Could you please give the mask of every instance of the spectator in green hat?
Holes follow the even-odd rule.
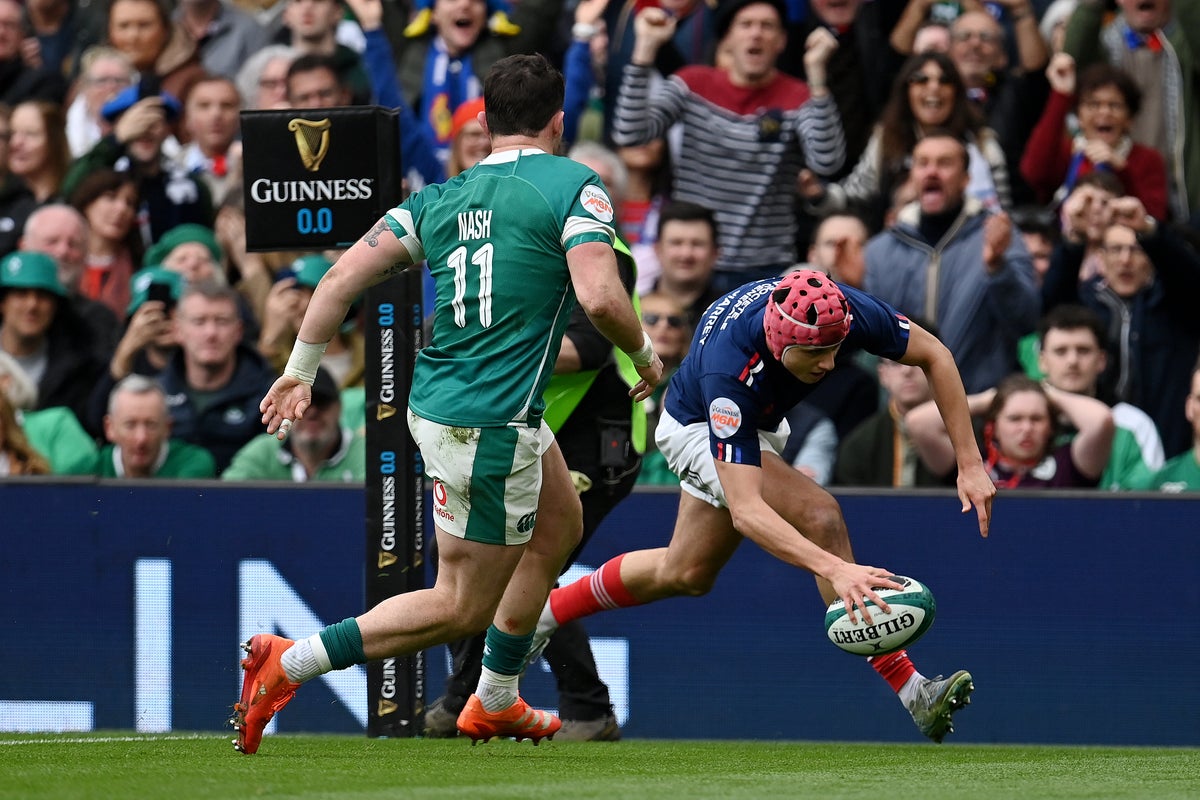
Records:
[[[333,264],[323,254],[309,254],[297,258],[288,269],[280,271],[274,284],[268,293],[264,307],[262,330],[258,340],[259,350],[280,372],[286,364],[302,320],[316,286]],[[339,386],[343,388],[360,385],[363,379],[364,365],[364,341],[357,325],[357,303],[348,313],[346,321],[326,349],[320,364],[329,371]]]
[[[131,301],[127,309],[127,317],[132,318],[147,300],[156,300],[163,304],[164,310],[171,311],[182,295],[185,285],[185,280],[179,273],[158,265],[151,265],[140,270],[133,275],[130,282]]]
[[[44,253],[17,250],[0,260],[0,349],[12,356],[38,386],[38,409],[65,405],[82,419],[91,387],[104,364],[94,352],[86,324],[73,312],[66,289],[59,280],[55,260]]]
[[[108,362],[108,369],[90,393],[86,423],[93,429],[104,429],[105,414],[110,414],[110,395],[116,384],[132,374],[154,376],[166,368],[177,349],[173,312],[185,288],[185,282],[179,274],[159,266],[151,266],[138,271],[130,279],[129,293],[131,300],[127,309],[128,323]]]
[[[184,286],[200,283],[213,283],[224,286],[229,284],[224,267],[224,253],[213,230],[207,226],[188,223],[174,227],[163,235],[158,242],[147,251],[143,261],[146,266],[157,265],[177,273],[183,278]],[[243,342],[252,347],[258,342],[260,331],[259,320],[247,299],[238,291],[238,306],[244,332]]]
[[[152,246],[148,249],[143,260],[144,266],[161,265],[178,272],[189,282],[213,280],[222,283],[228,283],[223,268],[224,255],[213,230],[207,226],[186,222],[169,230]]]
[[[176,348],[173,312],[183,293],[186,284],[179,274],[158,266],[152,266],[138,271],[131,280],[131,302],[128,309],[129,324],[110,364],[110,372],[115,379],[122,379],[131,372],[154,375],[165,368]]]

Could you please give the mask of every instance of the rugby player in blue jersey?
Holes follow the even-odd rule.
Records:
[[[689,352],[670,384],[655,440],[682,486],[677,522],[668,547],[629,552],[614,558],[590,576],[552,592],[539,624],[533,652],[558,625],[605,609],[639,605],[674,596],[706,594],[744,537],[777,558],[813,574],[824,602],[843,600],[850,611],[870,620],[864,597],[887,609],[875,589],[896,587],[888,570],[854,563],[848,532],[838,504],[828,492],[778,457],[789,433],[785,415],[833,369],[841,346],[853,347],[924,369],[953,445],[958,468],[957,486],[963,513],[975,508],[981,535],[987,536],[995,487],[986,472],[973,433],[964,388],[951,353],[934,336],[879,299],[806,268],[783,277],[746,284],[712,304],[699,323]],[[953,729],[951,715],[968,702],[974,681],[964,669],[946,678],[927,679],[916,670],[905,651],[868,659],[898,694],[923,734],[938,742]]]

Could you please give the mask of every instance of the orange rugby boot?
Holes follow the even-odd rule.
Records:
[[[561,720],[553,714],[531,708],[521,697],[509,708],[493,713],[485,711],[477,695],[472,694],[457,720],[457,728],[462,734],[471,738],[473,747],[478,741],[486,741],[497,736],[514,738],[518,741],[528,738],[536,745],[544,738],[551,738],[562,726]]]
[[[288,680],[280,660],[281,654],[295,644],[293,640],[270,634],[257,634],[241,646],[248,654],[240,664],[245,672],[240,700],[234,707],[234,716],[230,721],[239,736],[234,742],[235,749],[245,754],[254,754],[259,748],[265,726],[293,697],[299,685]]]

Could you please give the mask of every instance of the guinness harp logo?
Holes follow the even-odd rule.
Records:
[[[288,130],[294,133],[298,152],[306,170],[313,172],[318,171],[323,160],[327,154],[329,145],[331,122],[329,118],[317,121],[295,118],[288,122]]]

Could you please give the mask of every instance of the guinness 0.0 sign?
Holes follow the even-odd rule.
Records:
[[[351,107],[241,112],[247,250],[253,251],[333,249],[350,246],[380,217],[401,200],[398,112],[380,107]]]

